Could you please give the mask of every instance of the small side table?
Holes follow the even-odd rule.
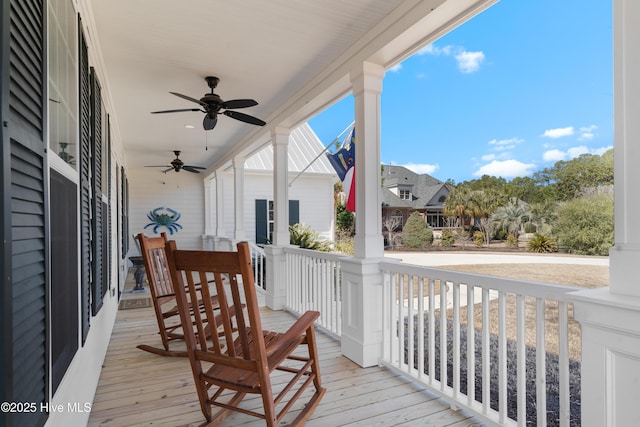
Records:
[[[136,284],[132,291],[132,292],[137,293],[146,292],[144,288],[143,283],[145,275],[144,262],[142,256],[134,256],[128,258],[132,262],[135,269],[134,273],[134,277]]]

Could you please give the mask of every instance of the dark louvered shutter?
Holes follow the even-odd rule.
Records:
[[[46,11],[44,2],[34,0],[4,1],[0,9],[0,32],[3,42],[0,48],[0,62],[2,69],[0,76],[0,130],[2,159],[0,165],[1,184],[3,196],[0,217],[0,239],[3,243],[1,270],[2,284],[0,304],[3,319],[0,338],[0,401],[17,402],[34,402],[38,410],[34,412],[0,413],[0,423],[9,426],[38,426],[44,424],[48,414],[39,411],[39,405],[48,401],[48,334],[47,311],[48,287],[47,267],[48,227],[46,211],[47,186],[45,182],[45,116],[46,112],[45,87],[46,82],[44,65],[46,61],[44,35]]]
[[[129,248],[129,239],[128,234],[129,230],[128,217],[128,209],[129,205],[128,192],[128,182],[125,171],[124,167],[121,167],[121,189],[122,201],[121,224],[122,228],[121,229],[122,233],[121,237],[122,241],[122,259],[125,259]]]
[[[267,200],[263,199],[255,199],[255,223],[256,231],[255,240],[256,244],[266,244],[268,241],[268,225]]]
[[[106,140],[107,148],[105,152],[107,157],[107,176],[107,198],[108,202],[106,212],[107,218],[105,219],[106,227],[106,232],[104,238],[105,243],[104,245],[105,249],[104,272],[106,279],[106,283],[102,293],[106,293],[111,286],[111,272],[112,248],[111,244],[112,240],[112,187],[111,182],[112,178],[111,171],[111,135],[110,116],[107,114],[107,133]]]
[[[300,222],[299,215],[299,200],[289,200],[289,225],[291,226],[299,223]]]
[[[91,232],[92,236],[91,245],[92,256],[91,261],[91,280],[92,314],[96,315],[102,306],[103,302],[103,223],[102,180],[102,108],[101,87],[93,67],[90,71],[91,94],[90,99],[91,109],[91,119],[90,123],[91,129],[91,185],[92,189],[91,206]]]
[[[80,212],[81,234],[81,312],[82,342],[84,343],[89,332],[91,312],[90,297],[91,269],[91,190],[90,173],[91,167],[90,162],[91,158],[90,147],[90,122],[91,118],[90,87],[87,44],[79,22],[79,85],[80,129],[80,157],[79,161],[80,181]]]

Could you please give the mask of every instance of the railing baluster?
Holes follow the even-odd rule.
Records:
[[[475,287],[467,285],[467,406],[470,407],[475,403],[475,331],[474,306],[475,304],[474,297]]]
[[[526,316],[525,309],[525,297],[519,293],[516,297],[517,335],[517,401],[518,425],[522,427],[526,426],[526,392],[526,346],[525,323]]]
[[[546,367],[545,332],[545,300],[537,297],[536,302],[536,389],[537,419],[538,425],[546,425]]]
[[[498,302],[499,320],[498,318],[499,328],[498,336],[499,342],[498,356],[499,376],[498,380],[499,388],[499,423],[504,424],[507,417],[507,344],[506,321],[506,294],[500,290],[498,298]]]
[[[569,369],[569,350],[568,345],[569,341],[568,324],[568,304],[562,301],[558,303],[559,320],[558,325],[559,365],[559,380],[560,426],[563,427],[569,426],[570,422],[570,393],[569,380],[570,376]]]
[[[455,399],[458,399],[460,386],[460,316],[459,318],[460,310],[460,288],[461,284],[453,283],[453,317],[452,321],[453,343],[453,381],[452,385],[453,389],[453,395]]]
[[[425,319],[424,300],[424,284],[425,278],[420,276],[418,283],[418,332],[417,330],[418,338],[417,356],[418,358],[418,378],[423,379],[425,375],[424,370],[424,346],[425,342],[424,338],[425,332],[424,323]]]
[[[490,302],[489,297],[489,288],[482,288],[482,329],[481,333],[482,339],[482,399],[483,413],[488,414],[490,407],[490,329],[489,306]]]
[[[414,340],[415,336],[414,329],[414,304],[413,300],[414,296],[414,288],[416,276],[411,275],[408,280],[408,287],[407,294],[408,292],[407,305],[407,343],[406,347],[407,353],[407,371],[412,374],[415,367],[414,359],[415,349]]]
[[[435,379],[435,294],[435,282],[434,284],[435,279],[431,278],[429,281],[429,303],[428,322],[429,326],[428,345],[428,364],[429,384],[433,386]]]
[[[440,389],[444,391],[447,386],[447,371],[448,361],[447,346],[448,348],[447,337],[447,284],[443,279],[440,279]]]

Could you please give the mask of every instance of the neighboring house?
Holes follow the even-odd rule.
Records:
[[[415,211],[421,212],[430,227],[437,229],[445,227],[445,217],[442,213],[445,200],[450,191],[448,185],[427,174],[417,174],[402,166],[388,165],[383,165],[382,174],[382,219],[383,225],[387,219],[397,218],[403,227],[410,214]]]

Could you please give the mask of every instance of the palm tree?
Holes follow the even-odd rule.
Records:
[[[464,228],[464,224],[465,218],[471,214],[469,207],[469,200],[471,196],[471,191],[465,186],[458,185],[449,193],[444,203],[443,212],[446,215],[455,217],[459,221],[458,224],[461,228]]]
[[[496,190],[476,190],[471,193],[468,205],[476,225],[484,235],[484,240],[488,247],[493,229],[493,224],[489,217],[497,210],[501,203],[501,201],[504,197]]]
[[[517,239],[523,226],[530,221],[530,215],[528,205],[511,200],[507,205],[499,207],[491,216],[491,221],[496,228],[504,230],[513,235]]]

